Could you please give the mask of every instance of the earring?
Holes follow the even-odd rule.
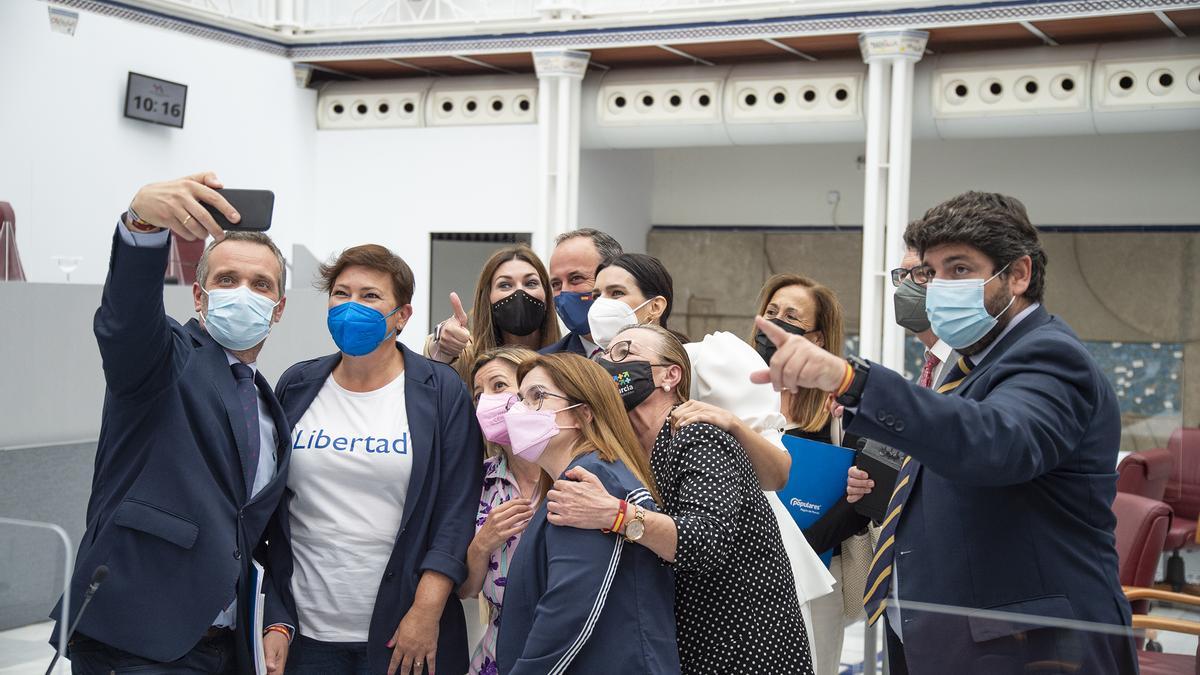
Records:
[[[664,384],[663,387],[664,391],[668,392],[668,394],[671,390],[671,389],[670,385],[666,384]]]

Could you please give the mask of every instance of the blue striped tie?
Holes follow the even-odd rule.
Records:
[[[903,506],[914,485],[921,465],[910,456],[906,456],[902,463],[888,507],[888,514],[881,526],[878,545],[868,571],[864,596],[864,606],[870,624],[874,624],[885,610],[890,592],[890,579],[893,569],[895,536]],[[936,389],[940,393],[948,393],[957,388],[971,371],[972,365],[964,358],[960,358],[951,370],[943,384]]]

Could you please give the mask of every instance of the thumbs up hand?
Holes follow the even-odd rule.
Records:
[[[446,363],[454,361],[471,342],[468,316],[464,309],[457,293],[451,292],[449,296],[454,315],[440,323],[437,333],[436,350],[431,356],[436,360]]]
[[[829,392],[836,392],[846,375],[846,361],[834,355],[802,336],[790,334],[760,316],[756,318],[756,327],[776,345],[777,350],[770,362],[770,368],[754,372],[750,376],[751,382],[758,384],[771,383],[776,391],[786,390],[795,392],[801,389],[817,389]]]

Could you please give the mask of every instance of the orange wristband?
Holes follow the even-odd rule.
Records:
[[[606,534],[614,532],[620,533],[620,528],[624,521],[627,504],[626,500],[619,500],[619,508],[612,526],[608,529],[601,530]]]
[[[834,395],[835,397],[839,397],[847,391],[853,380],[854,372],[853,366],[847,360],[846,365],[846,373],[842,381]]]
[[[282,634],[290,640],[291,640],[291,633],[285,626],[276,624],[269,626],[265,629],[263,633],[264,637],[271,632],[278,632]]]

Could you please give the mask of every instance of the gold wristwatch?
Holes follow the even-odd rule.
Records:
[[[634,543],[641,539],[644,534],[645,528],[645,512],[642,507],[637,506],[632,520],[627,523],[625,527],[625,538],[627,542]]]

